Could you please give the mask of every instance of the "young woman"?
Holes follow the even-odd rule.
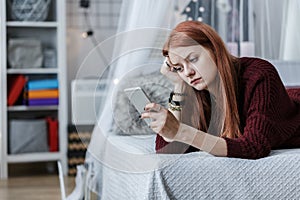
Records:
[[[140,118],[151,118],[152,122],[150,127],[158,134],[156,140],[156,151],[162,153],[175,153],[202,150],[217,156],[223,156],[255,159],[267,156],[271,149],[300,147],[300,90],[294,89],[286,90],[275,68],[267,61],[256,58],[236,58],[229,53],[219,35],[209,26],[201,22],[187,21],[179,24],[171,33],[163,49],[163,55],[167,58],[160,71],[174,84],[174,90],[170,96],[168,110],[157,104],[153,103],[146,105],[145,111]]]

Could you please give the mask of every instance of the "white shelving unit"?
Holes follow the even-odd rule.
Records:
[[[20,21],[12,21],[10,15],[10,10],[8,4],[13,0],[5,0],[0,2],[0,50],[0,77],[1,81],[0,114],[0,179],[7,178],[8,174],[8,165],[12,163],[44,162],[61,160],[64,170],[65,175],[67,171],[67,107],[67,90],[66,67],[66,10],[65,1],[55,0],[51,0],[50,8],[48,18],[42,22]],[[59,124],[59,152],[38,152],[18,154],[9,154],[8,148],[9,130],[8,126],[11,116],[18,116],[19,119],[23,116],[34,116],[36,112],[46,116],[50,113],[58,118]],[[7,106],[7,76],[21,74],[27,76],[56,77],[59,83],[59,105],[51,106],[29,106],[23,105]],[[17,38],[25,37],[37,38],[41,41],[43,46],[53,48],[56,52],[57,68],[43,68],[13,69],[8,66],[7,57],[7,42],[10,36]]]

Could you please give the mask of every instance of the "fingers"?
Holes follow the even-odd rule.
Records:
[[[149,103],[151,104],[147,104],[144,109],[146,110],[144,111],[150,112],[154,112],[152,111],[156,112],[160,112],[162,110],[162,106],[159,104],[153,103]]]
[[[161,121],[160,123],[158,119],[157,121],[158,115],[157,117],[158,113],[152,112],[146,112],[141,115],[141,119],[148,118],[150,118],[152,120],[150,124],[149,123],[149,128],[151,128],[155,133],[159,133],[161,129]]]
[[[145,112],[141,114],[141,119],[148,118],[152,119],[151,120],[151,122],[149,126],[154,132],[159,133],[163,127],[165,122],[166,116],[163,112],[164,110],[168,111],[160,105],[155,103],[150,103],[145,106]]]
[[[156,112],[144,112],[146,113],[142,113],[140,118],[142,119],[146,118],[150,118],[154,121],[156,121],[160,116],[160,114]]]

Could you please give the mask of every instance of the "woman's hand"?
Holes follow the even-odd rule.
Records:
[[[168,78],[174,85],[181,84],[183,83],[183,81],[180,77],[176,71],[174,71],[173,67],[172,67],[168,64],[168,60],[167,57],[162,65],[160,70],[161,74],[162,74]]]
[[[153,131],[157,133],[164,138],[169,142],[173,141],[178,131],[180,123],[171,112],[160,105],[155,103],[151,103],[146,105],[145,110],[146,112],[141,115],[141,119],[147,118],[151,118],[152,120],[150,127]]]

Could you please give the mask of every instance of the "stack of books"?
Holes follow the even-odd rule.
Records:
[[[24,104],[31,106],[52,105],[58,105],[59,99],[58,80],[56,79],[44,79],[42,80],[29,80],[27,83],[25,95],[24,99],[26,103]]]

